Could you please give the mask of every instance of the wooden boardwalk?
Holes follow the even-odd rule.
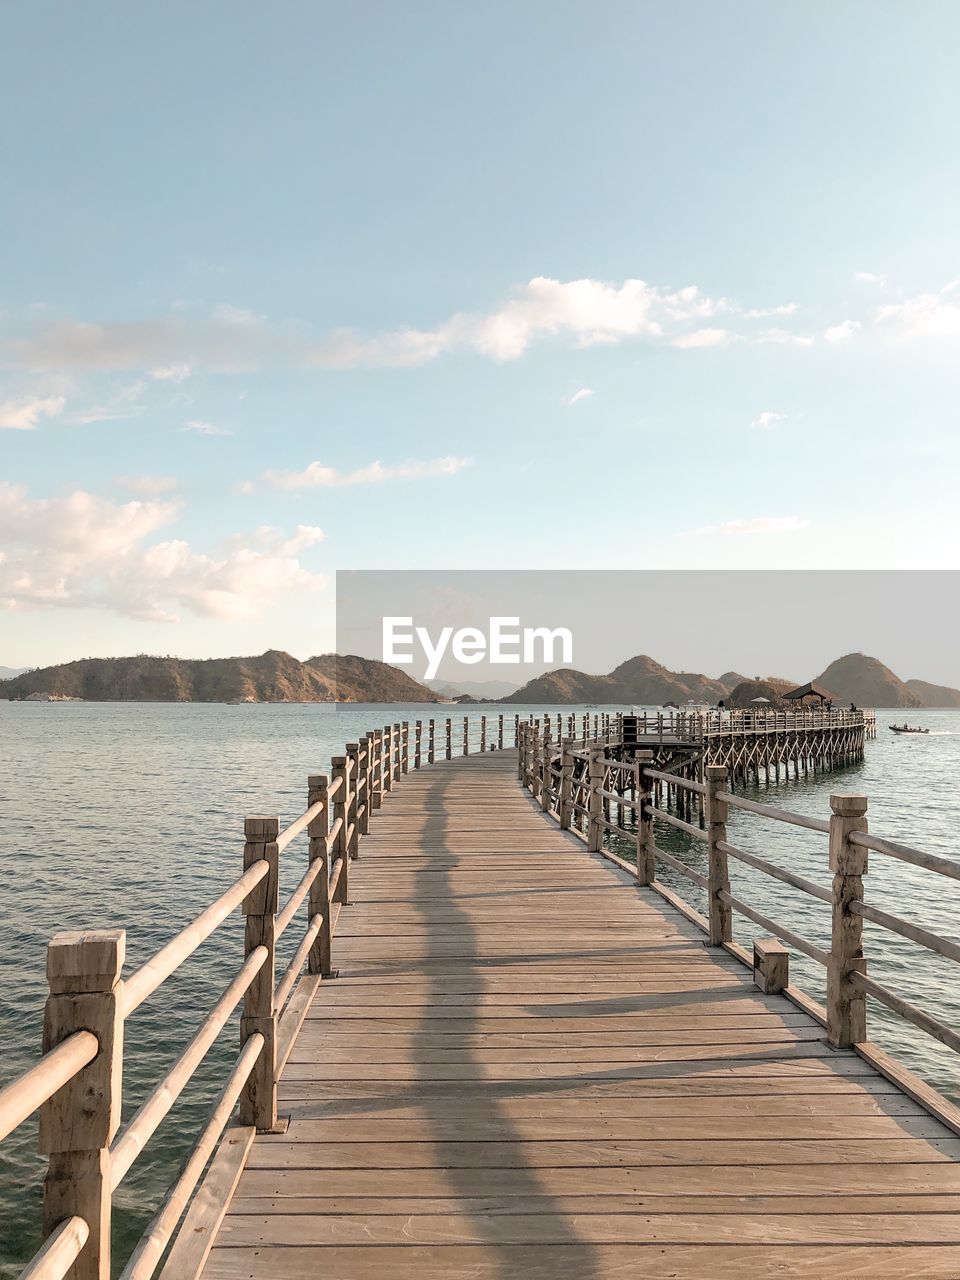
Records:
[[[548,821],[517,783],[515,752],[492,752],[412,771],[384,801],[350,873],[350,903],[341,913],[336,934],[337,979],[322,983],[280,1081],[280,1114],[291,1118],[286,1133],[257,1136],[203,1273],[206,1280],[441,1280],[751,1277],[960,1277],[960,1139],[854,1053],[830,1051],[821,1026],[782,996],[761,996],[743,967],[649,889]]]

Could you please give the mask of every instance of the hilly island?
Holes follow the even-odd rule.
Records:
[[[432,703],[443,696],[390,664],[353,655],[324,654],[301,661],[284,651],[270,650],[258,656],[209,659],[189,659],[143,655],[117,658],[92,658],[26,671],[0,682],[0,698],[43,700],[204,702]],[[773,707],[789,706],[783,697],[801,682],[774,676],[748,678],[732,670],[714,678],[701,673],[671,670],[649,656],[639,655],[626,660],[606,675],[594,675],[570,668],[546,672],[497,701],[512,705],[629,704],[656,706],[670,702],[682,706],[689,702],[747,707],[764,698]],[[895,708],[960,706],[960,690],[916,679],[903,680],[876,658],[856,652],[837,659],[813,679],[813,683],[837,704]]]

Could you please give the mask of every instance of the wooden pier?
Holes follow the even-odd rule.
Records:
[[[240,1054],[182,1175],[121,1274],[127,1280],[265,1280],[469,1277],[473,1280],[745,1277],[958,1277],[960,1263],[960,1112],[867,1040],[867,994],[958,1050],[958,1034],[867,975],[861,928],[865,919],[957,960],[960,946],[864,902],[867,850],[873,878],[894,858],[958,880],[958,863],[868,833],[864,797],[835,796],[829,816],[811,817],[738,798],[718,765],[700,782],[663,774],[642,752],[624,757],[621,726],[609,721],[552,747],[542,724],[519,725],[520,752],[471,724],[454,754],[452,728],[389,726],[348,747],[329,776],[310,779],[307,811],[281,831],[277,818],[247,819],[243,876],[203,915],[124,982],[122,933],[61,934],[51,943],[44,1060],[0,1095],[0,1137],[40,1106],[42,1147],[51,1157],[45,1192],[46,1245],[24,1276],[108,1280],[110,1202],[116,1188],[241,999]],[[123,1022],[238,905],[247,914],[246,953],[237,976],[155,1093],[119,1128]],[[823,901],[834,922],[829,952],[771,921],[730,886],[739,858]],[[761,820],[790,822],[825,836],[823,886],[729,844],[725,820],[732,805]],[[672,857],[656,843],[663,824],[684,828],[703,845],[703,872],[685,868],[709,897],[704,916],[659,882],[657,868]],[[789,983],[789,951],[797,949],[827,965],[829,996],[824,1010]],[[281,908],[275,869],[301,834],[308,842],[304,876]],[[684,821],[655,783],[704,799],[705,828]],[[733,938],[738,912],[771,932],[748,956]],[[302,932],[278,981],[275,941],[300,919]],[[610,851],[609,835],[633,838],[637,865]],[[618,789],[613,776],[630,770],[635,786]]]

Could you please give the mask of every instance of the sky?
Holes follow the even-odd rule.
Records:
[[[0,33],[0,665],[19,666],[139,652],[216,656],[283,648],[302,658],[334,647],[337,569],[947,569],[959,567],[960,171],[958,161],[960,7],[953,3],[581,0],[330,4],[295,0],[146,4],[38,1],[3,6]]]

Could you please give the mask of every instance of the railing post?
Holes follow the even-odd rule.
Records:
[[[383,750],[381,776],[381,791],[390,792],[393,788],[393,750],[394,734],[392,725],[385,725],[383,731]]]
[[[349,777],[346,770],[346,757],[332,757],[332,782],[340,779],[341,784],[335,793],[333,803],[333,821],[341,820],[339,828],[335,837],[332,851],[334,869],[338,860],[343,862],[339,872],[335,900],[342,904],[346,904],[348,897],[349,861],[346,833],[349,819]]]
[[[832,1047],[846,1049],[866,1039],[866,997],[851,981],[851,974],[867,972],[862,946],[863,919],[850,910],[850,903],[863,900],[863,876],[867,871],[867,850],[851,843],[849,837],[853,831],[867,831],[867,797],[862,795],[832,795],[829,843],[829,862],[833,873],[832,939],[827,985],[827,1039]]]
[[[435,721],[432,717],[428,723],[428,750],[427,757],[429,765],[435,763]]]
[[[551,796],[552,782],[550,770],[551,762],[551,739],[549,727],[545,727],[541,756],[542,767],[541,774],[541,788],[540,797],[541,807],[544,812],[549,812],[551,803]]]
[[[602,801],[600,790],[604,772],[603,759],[605,752],[601,749],[591,749],[588,761],[588,817],[588,850],[597,852],[602,848],[603,830],[601,823]]]
[[[504,744],[504,717],[501,713],[498,718],[498,724],[497,745],[499,750],[503,750]]]
[[[486,715],[481,715],[480,742],[480,750],[482,754],[487,751],[487,719]]]
[[[653,803],[653,792],[651,780],[645,776],[644,769],[653,763],[654,753],[649,750],[639,750],[635,756],[636,767],[637,833],[637,876],[639,885],[648,885],[653,883],[656,873],[656,861],[653,846],[653,819],[647,808]]]
[[[448,716],[446,719],[445,732],[445,753],[447,761],[452,759],[452,718]]]
[[[352,831],[348,838],[348,850],[350,859],[354,860],[358,857],[359,835],[359,820],[358,816],[360,799],[359,784],[359,743],[347,743],[346,747],[348,763],[348,770],[346,777],[348,800],[345,819],[348,832],[352,826]]]
[[[469,716],[463,716],[463,755],[465,756],[469,755]]]
[[[559,788],[558,811],[558,820],[561,829],[569,829],[571,825],[571,808],[574,758],[572,752],[574,738],[566,736],[561,743],[561,772]]]
[[[320,931],[311,948],[308,959],[308,972],[326,977],[331,974],[332,942],[329,902],[329,868],[327,848],[327,838],[329,831],[328,779],[326,775],[311,775],[308,779],[308,808],[319,802],[323,805],[322,811],[308,825],[308,856],[310,864],[321,860],[322,865],[310,888],[309,901],[309,919],[321,914],[323,921]]]
[[[243,910],[245,917],[245,958],[262,945],[268,950],[267,958],[245,993],[241,1021],[241,1045],[257,1032],[264,1036],[264,1045],[240,1096],[240,1120],[242,1124],[255,1125],[258,1131],[274,1131],[277,1127],[276,1042],[277,1018],[275,1006],[275,920],[278,909],[279,877],[279,853],[276,841],[279,834],[279,818],[255,816],[244,819],[244,870],[264,859],[268,863],[269,871],[244,899]]]
[[[369,834],[369,822],[372,805],[371,798],[373,772],[371,763],[373,742],[372,734],[368,733],[362,737],[359,746],[358,767],[359,771],[358,788],[359,792],[359,782],[362,781],[363,813],[358,815],[358,836]]]
[[[709,935],[711,944],[718,945],[732,940],[732,913],[729,905],[720,898],[721,892],[730,893],[728,855],[717,846],[727,840],[726,824],[728,812],[728,804],[718,798],[720,793],[725,791],[727,784],[727,771],[723,765],[707,765],[705,771],[706,793],[706,813],[708,837],[708,860]]]
[[[414,768],[418,770],[421,768],[422,742],[422,720],[418,719],[415,724]]]
[[[368,738],[370,757],[370,771],[368,775],[369,781],[368,786],[371,793],[372,809],[378,809],[382,807],[383,784],[383,744],[382,731],[378,729],[372,731]]]
[[[403,736],[401,722],[396,722],[393,727],[394,756],[392,769],[394,782],[400,781],[402,769]]]
[[[401,727],[401,741],[402,745],[401,762],[401,773],[405,775],[409,772],[410,745],[409,738],[409,722],[403,721]]]
[[[111,1280],[111,1205],[110,1144],[120,1124],[123,1051],[122,985],[120,977],[125,951],[124,930],[57,933],[50,941],[47,952],[48,996],[44,1012],[43,1053],[81,1029],[93,1033],[101,1046],[97,1057],[63,1086],[40,1109],[39,1150],[49,1157],[43,1192],[43,1233],[47,1238],[64,1219],[76,1215],[88,1223],[89,1237],[68,1274],[71,1280]]]

